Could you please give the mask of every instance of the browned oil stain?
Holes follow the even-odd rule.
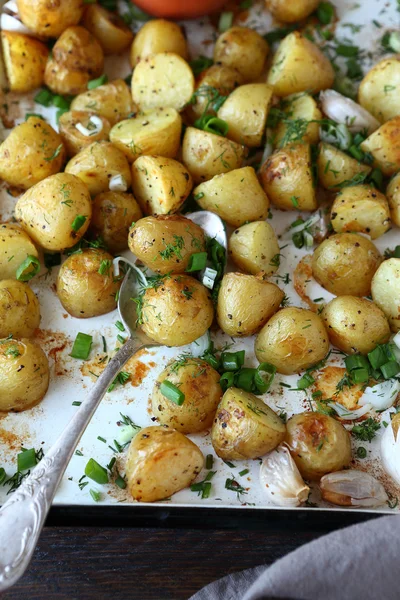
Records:
[[[11,451],[15,450],[20,449],[22,444],[22,440],[19,436],[14,433],[3,428],[0,428],[0,443],[8,447],[6,448]]]
[[[46,329],[38,329],[35,333],[35,340],[39,343],[50,359],[54,360],[54,372],[56,376],[63,376],[69,374],[69,372],[65,367],[63,359],[63,353],[65,349],[71,345],[71,340],[66,334]]]

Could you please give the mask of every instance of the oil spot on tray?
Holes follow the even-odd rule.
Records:
[[[53,361],[55,375],[60,376],[64,376],[69,374],[68,368],[66,369],[63,358],[63,354],[66,349],[71,347],[71,340],[66,334],[45,329],[40,329],[36,331],[36,336],[35,338],[39,343],[48,356],[49,359]]]

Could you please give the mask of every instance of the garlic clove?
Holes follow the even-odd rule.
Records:
[[[369,135],[380,127],[380,122],[365,109],[352,100],[333,90],[325,90],[320,93],[320,98],[322,110],[326,116],[337,123],[346,125],[353,134],[367,128]]]
[[[348,409],[341,404],[337,402],[328,402],[327,406],[335,411],[341,419],[346,420],[355,420],[360,418],[369,412],[372,408],[372,404],[368,403],[361,407],[357,409],[352,410]]]
[[[310,489],[305,483],[301,476],[297,466],[291,456],[287,444],[281,443],[277,448],[264,457],[260,469],[260,479],[261,485],[268,498],[274,505],[288,507],[295,507],[306,501],[309,495]]]
[[[351,469],[330,473],[322,477],[320,481],[320,489],[323,500],[340,506],[359,507],[368,507],[373,508],[381,505],[389,500],[386,492],[382,484],[370,474],[355,469]]]
[[[400,390],[400,381],[396,379],[388,379],[371,387],[367,387],[359,400],[359,404],[362,406],[368,404],[372,405],[375,410],[384,410],[394,405],[394,403]]]
[[[393,418],[385,430],[381,440],[381,460],[384,470],[393,478],[396,483],[400,485],[400,435],[398,435],[400,424],[400,413],[396,413]]]

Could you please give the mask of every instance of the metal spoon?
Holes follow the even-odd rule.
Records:
[[[4,591],[15,583],[23,574],[28,566],[34,551],[51,504],[62,477],[81,437],[109,386],[129,359],[141,348],[159,346],[147,337],[137,326],[136,304],[130,299],[138,296],[142,288],[140,284],[140,275],[136,275],[134,269],[129,269],[121,286],[118,302],[119,315],[130,336],[115,356],[111,359],[89,394],[60,436],[40,462],[0,510],[0,591]],[[208,211],[203,211],[186,216],[202,227],[210,238],[215,238],[227,249],[227,244],[224,224],[218,216]]]

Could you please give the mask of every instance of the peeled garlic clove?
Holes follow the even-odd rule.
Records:
[[[385,430],[381,440],[381,459],[384,470],[393,478],[396,483],[400,485],[400,437],[399,433],[400,423],[400,413],[396,413],[393,418]]]
[[[369,135],[380,127],[380,122],[365,109],[352,100],[333,90],[325,90],[320,93],[320,98],[322,110],[326,116],[337,123],[347,125],[352,134],[367,128]]]
[[[374,507],[382,505],[389,500],[386,492],[382,484],[371,475],[367,473],[353,469],[330,473],[322,477],[320,481],[320,486],[322,497],[325,501],[342,506],[365,507]]]
[[[306,501],[309,495],[310,489],[304,482],[296,465],[290,454],[288,447],[284,442],[274,450],[264,457],[260,470],[260,482],[270,501],[276,506],[295,507]]]

